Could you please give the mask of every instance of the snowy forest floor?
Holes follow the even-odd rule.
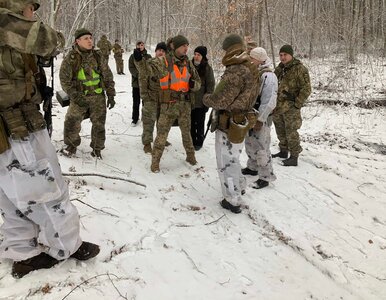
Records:
[[[0,299],[221,299],[225,300],[244,299],[346,299],[385,299],[386,291],[386,112],[386,108],[364,109],[356,107],[309,105],[302,110],[304,119],[301,131],[303,150],[298,167],[282,167],[279,159],[274,159],[274,170],[278,179],[264,190],[254,190],[250,185],[258,178],[248,177],[249,188],[244,197],[250,208],[237,216],[220,208],[221,192],[215,164],[214,135],[209,134],[203,148],[197,154],[198,166],[190,166],[186,161],[178,127],[172,128],[168,140],[173,144],[166,149],[161,161],[161,172],[157,174],[150,173],[150,155],[143,153],[141,141],[142,124],[131,128],[131,96],[130,77],[127,70],[125,76],[116,76],[117,106],[108,112],[106,149],[102,152],[104,160],[95,160],[90,155],[90,123],[87,119],[82,125],[82,143],[75,158],[59,157],[63,172],[96,172],[131,179],[146,184],[146,188],[125,182],[95,177],[68,177],[72,201],[79,210],[81,218],[81,235],[84,240],[99,243],[102,252],[92,261],[80,262],[70,259],[49,270],[36,271],[17,281],[10,275],[11,261],[0,261]],[[55,105],[55,113],[53,142],[58,150],[63,146],[62,132],[65,109]],[[278,142],[272,127],[272,151],[276,151]],[[318,99],[317,79],[313,79],[314,93],[312,99]],[[241,157],[243,167],[247,158],[244,152]],[[115,75],[115,65],[111,58],[110,63]]]

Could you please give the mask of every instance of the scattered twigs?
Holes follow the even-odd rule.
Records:
[[[77,198],[73,199],[70,200],[72,201],[77,201],[95,210],[111,216],[119,218],[119,216],[106,211],[102,209],[97,208]]]
[[[136,184],[137,185],[139,185],[145,188],[146,188],[146,185],[142,183],[140,183],[136,181],[120,177],[115,176],[111,176],[103,174],[95,173],[62,173],[63,176],[73,176],[77,177],[92,176],[96,176],[105,178],[110,179],[124,181]]]
[[[100,274],[87,279],[82,282],[76,286],[67,294],[60,300],[62,300],[66,299],[71,293],[78,288],[84,284],[85,284],[94,279],[99,277],[106,276],[109,278],[111,283],[112,283],[114,287],[122,298],[127,300],[127,297],[124,297],[121,293],[116,287],[113,283],[111,278],[110,275],[111,275],[117,278],[117,279],[121,279],[119,277],[114,274],[104,273],[105,274]]]
[[[199,270],[197,266],[193,260],[187,252],[183,249],[180,250],[185,254],[192,264],[195,270],[200,273],[204,275],[206,275],[206,274]]]
[[[124,297],[115,285],[112,279],[111,278],[109,273],[107,273],[107,275],[111,283],[121,298],[122,297],[124,299],[128,300],[127,295],[126,293],[126,297],[125,295]],[[112,275],[117,277],[115,278],[119,278],[115,275],[113,274]]]

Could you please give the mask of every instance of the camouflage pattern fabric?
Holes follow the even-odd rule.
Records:
[[[135,62],[133,54],[131,54],[131,55],[129,58],[129,70],[132,76],[132,87],[139,88],[139,82],[138,80],[139,72],[136,66],[136,62]],[[143,59],[140,61],[145,61],[151,58],[151,54],[147,54],[147,50],[145,48],[143,52]]]
[[[247,167],[252,170],[257,171],[260,179],[270,182],[276,180],[276,176],[275,176],[273,171],[271,154],[270,149],[271,138],[270,134],[272,122],[272,118],[268,118],[268,123],[264,123],[261,129],[258,131],[251,129],[249,133],[245,139],[245,144],[246,152],[248,156]]]
[[[116,69],[118,74],[122,74],[124,71],[124,66],[122,57],[124,52],[124,51],[121,46],[117,43],[115,43],[112,50],[113,51],[116,64]]]
[[[185,149],[187,155],[194,155],[195,150],[194,149],[190,133],[191,119],[190,121],[191,109],[191,103],[188,101],[178,101],[174,103],[162,103],[160,109],[160,116],[157,125],[157,135],[155,140],[152,154],[153,158],[159,161],[163,153],[168,134],[175,120],[177,119],[181,132],[183,145]]]
[[[241,167],[239,158],[245,143],[235,144],[231,143],[228,139],[227,134],[219,130],[217,130],[215,134],[215,147],[217,167],[221,186],[222,194],[225,200],[236,206],[245,204],[244,203],[241,196],[242,191],[246,189],[246,178],[241,172]]]
[[[297,59],[295,58],[286,65],[280,63],[278,67],[274,70],[279,82],[277,104],[274,112],[273,119],[279,143],[280,149],[290,151],[290,154],[297,157],[302,150],[298,131],[302,125],[301,108],[305,103],[311,92],[311,84],[308,69]]]
[[[93,70],[101,75],[102,84],[101,85],[106,92],[107,96],[111,97],[115,97],[115,84],[113,80],[113,75],[105,59],[101,57],[99,66],[97,55],[101,56],[100,52],[95,50],[82,52],[77,46],[65,57],[62,63],[59,76],[63,90],[70,96],[71,101],[65,118],[64,129],[64,141],[66,145],[78,146],[80,143],[79,133],[81,128],[81,123],[86,114],[90,114],[90,119],[92,123],[91,143],[90,146],[95,150],[100,150],[104,149],[105,137],[106,103],[104,92],[101,94],[84,95],[83,86],[77,78],[77,72],[74,67],[79,63],[78,58],[80,57],[81,61],[79,67],[84,69],[88,80],[89,80]]]
[[[97,44],[97,46],[100,50],[105,59],[108,61],[109,56],[111,51],[113,48],[110,42],[111,41],[108,41],[106,36],[104,35],[103,35],[100,40]]]
[[[234,47],[239,45],[237,45],[230,47],[223,59],[223,63],[226,67],[225,71],[220,80],[213,93],[204,95],[203,101],[204,105],[211,107],[217,110],[224,110],[232,112],[236,110],[243,111],[247,111],[252,108],[256,100],[258,92],[258,72],[257,67],[251,64],[249,55],[241,49],[236,47]]]
[[[90,116],[90,120],[92,124],[90,147],[95,150],[103,150],[105,147],[105,139],[106,103],[105,97],[102,95],[86,96],[84,99],[86,106],[78,106],[75,102],[71,102],[66,114],[64,124],[64,144],[76,147],[80,145],[81,141],[79,134],[81,130],[81,123],[87,114]]]
[[[281,150],[289,151],[292,156],[298,156],[302,152],[302,148],[300,144],[300,139],[298,131],[301,127],[302,123],[301,110],[294,107],[288,109],[289,110],[282,114],[277,114],[276,112],[273,116],[273,119],[277,136],[279,140],[279,146]]]
[[[142,141],[143,145],[151,144],[153,141],[153,135],[155,124],[159,115],[160,106],[158,101],[143,101],[142,112],[142,120],[143,126]]]

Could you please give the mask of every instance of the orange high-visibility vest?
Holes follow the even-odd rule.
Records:
[[[167,90],[169,89],[174,91],[187,92],[189,91],[189,80],[191,76],[185,62],[185,64],[181,72],[176,64],[173,64],[173,69],[169,68],[169,74],[164,77],[160,79],[160,85],[162,90]],[[168,66],[168,62],[165,57],[165,61],[167,68]]]

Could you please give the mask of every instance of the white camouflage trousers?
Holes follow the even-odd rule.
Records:
[[[271,153],[270,151],[271,135],[270,136],[272,120],[269,117],[268,125],[266,121],[262,126],[261,130],[257,131],[251,130],[247,135],[245,140],[245,144],[246,152],[248,156],[247,167],[254,171],[258,171],[259,179],[261,179],[270,182],[276,180],[276,176],[275,176],[273,171]]]
[[[241,198],[241,193],[246,187],[246,178],[242,175],[240,162],[239,158],[245,143],[235,144],[231,143],[228,139],[227,134],[219,130],[216,130],[215,137],[215,146],[217,166],[222,192],[224,199],[231,203],[233,205],[240,205],[244,204]]]
[[[11,148],[0,155],[0,212],[4,222],[0,229],[3,240],[0,245],[0,258],[8,258],[17,261],[24,260],[45,252],[59,260],[67,258],[79,248],[81,244],[79,233],[79,216],[76,208],[69,200],[68,188],[63,178],[55,150],[45,129],[31,134],[27,141],[14,141],[10,139]]]

